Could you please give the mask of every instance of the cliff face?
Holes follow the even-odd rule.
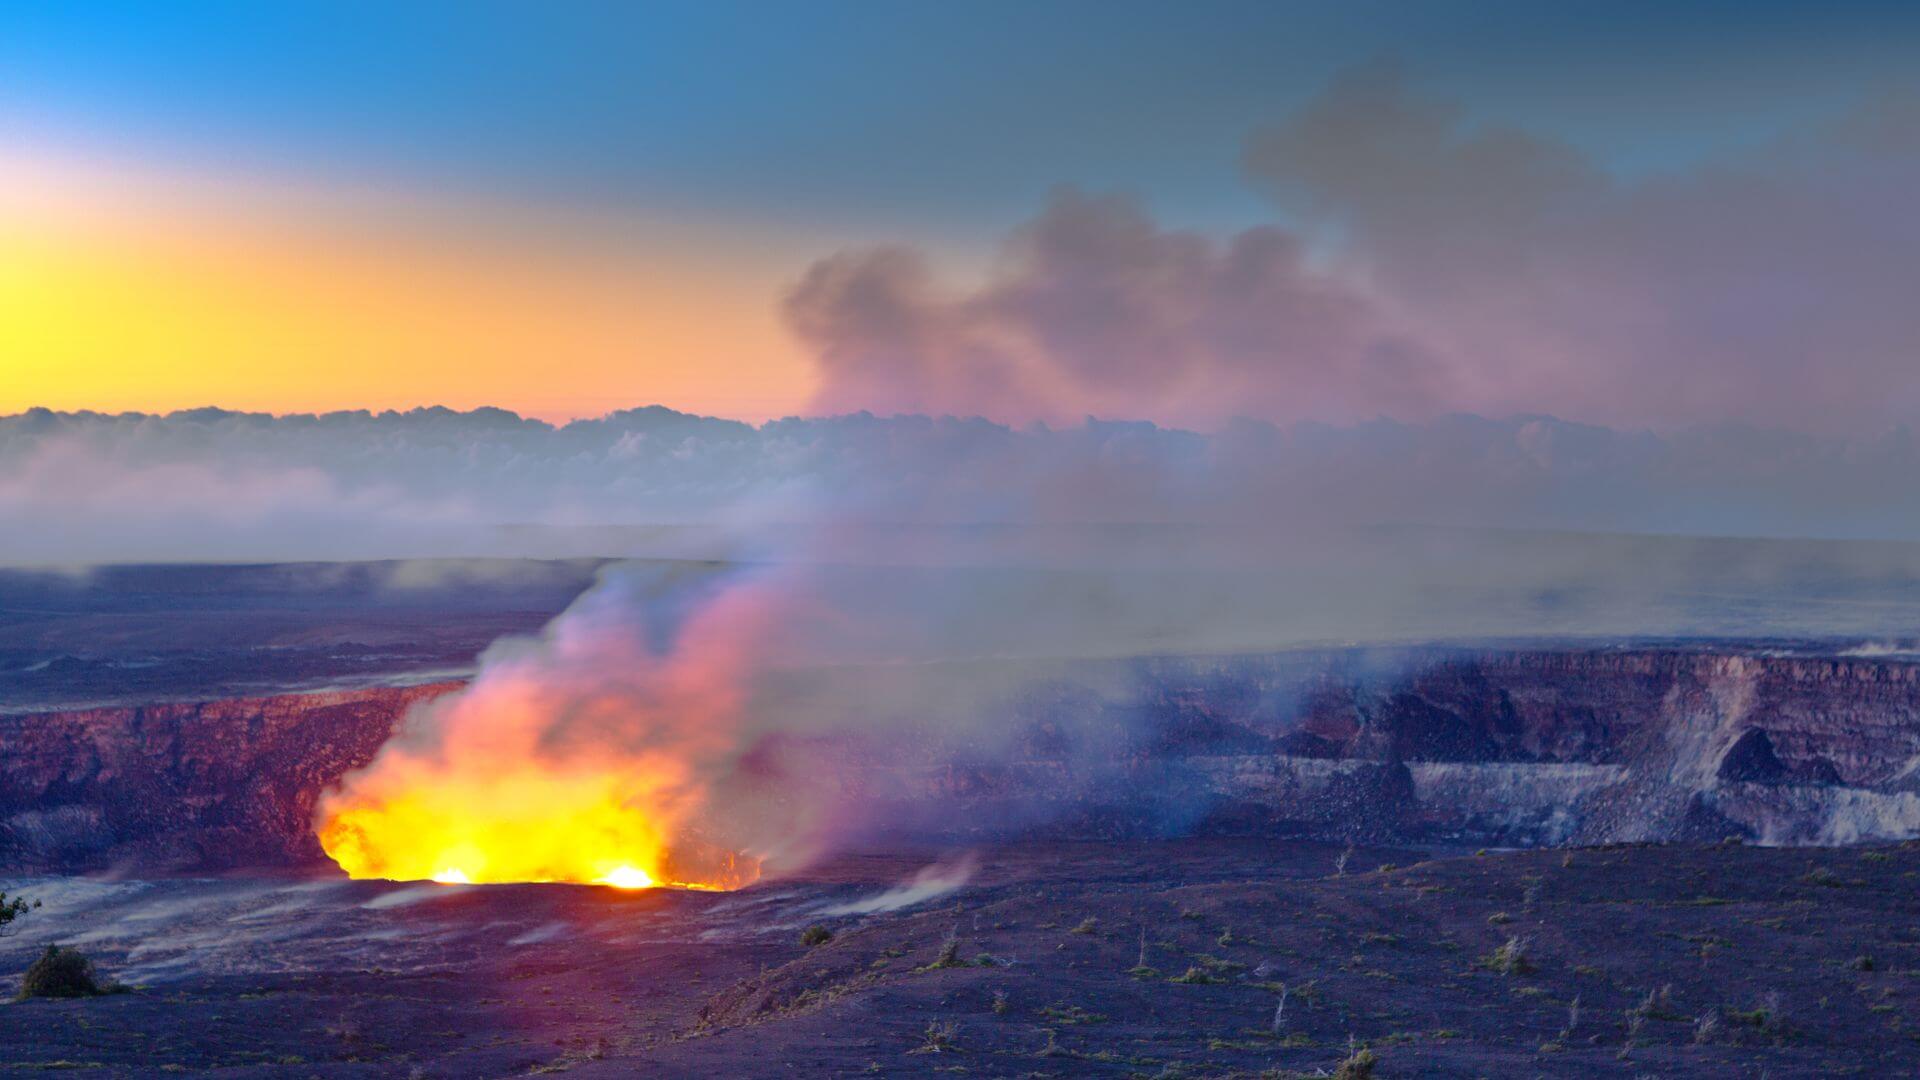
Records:
[[[452,684],[433,685],[0,717],[0,865],[16,869],[99,869],[124,864],[143,868],[202,869],[309,862],[324,859],[312,832],[312,813],[321,789],[343,774],[368,762],[410,704],[448,690]]]
[[[956,836],[1039,830],[1067,834],[1200,830],[1517,845],[1743,837],[1770,843],[1830,843],[1920,836],[1920,665],[1886,660],[1830,660],[1677,650],[1398,651],[1081,663],[1054,672],[1008,709],[1019,734],[1013,748],[970,756],[868,748],[838,756],[849,795],[881,806],[889,829]],[[0,869],[207,868],[320,862],[310,820],[320,791],[371,758],[410,704],[452,688],[445,685],[0,717]]]
[[[1018,816],[1120,830],[1171,821],[1187,827],[1506,845],[1743,838],[1770,843],[1839,843],[1920,836],[1920,665],[1902,662],[1749,655],[1683,650],[1530,650],[1475,652],[1410,650],[1141,661],[1131,665],[1128,693],[1090,707],[1104,718],[1077,723],[1128,731],[1125,746],[1113,759],[1058,770],[1055,733],[1076,721],[1054,706],[1029,703],[1036,734],[1020,762],[982,762],[957,781],[950,766],[922,785],[903,775],[879,786],[901,804],[920,794],[959,791],[974,817],[945,813],[945,820],[991,819],[992,806],[1025,802]]]

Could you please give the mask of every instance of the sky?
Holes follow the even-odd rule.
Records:
[[[1889,3],[903,3],[0,4],[0,414],[32,408],[163,411],[206,405],[273,412],[495,405],[557,422],[650,403],[745,420],[871,407],[1061,421],[1091,412],[1213,427],[1238,411],[1277,421],[1542,412],[1626,427],[1742,422],[1835,431],[1898,424],[1920,400],[1905,373],[1919,337],[1895,294],[1913,262],[1911,75],[1920,47],[1920,8]]]

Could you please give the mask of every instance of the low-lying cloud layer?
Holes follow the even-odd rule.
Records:
[[[1211,532],[1355,528],[1382,524],[1790,537],[1920,539],[1920,446],[1906,427],[1854,439],[1730,425],[1659,433],[1601,428],[1539,417],[1446,416],[1421,425],[1382,420],[1351,426],[1238,422],[1210,435],[1141,423],[1086,422],[1059,428],[920,416],[791,419],[755,426],[649,408],[558,427],[493,410],[276,417],[208,411],[157,416],[30,413],[0,419],[0,561],[8,564],[485,555],[739,554],[767,526],[798,521],[841,528],[928,527],[977,538],[1082,526],[1175,527]],[[931,557],[931,549],[903,543],[886,553],[892,561]]]

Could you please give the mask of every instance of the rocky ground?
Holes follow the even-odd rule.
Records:
[[[146,882],[43,878],[4,883],[47,900],[0,949],[9,978],[52,939],[78,944],[135,989],[103,998],[0,1007],[0,1072],[58,1069],[111,1076],[220,1070],[223,1075],[468,1077],[567,1072],[588,1076],[955,1075],[994,1076],[1290,1076],[1331,1072],[1363,1046],[1376,1056],[1375,1076],[1904,1076],[1920,1065],[1920,845],[1826,850],[1680,844],[1480,853],[1376,848],[1344,849],[1306,842],[1190,841],[1016,846],[941,857],[923,852],[847,857],[797,878],[726,895],[553,886],[455,887],[252,878]],[[800,940],[816,924],[833,935],[820,945]]]

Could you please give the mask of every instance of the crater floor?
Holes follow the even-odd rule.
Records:
[[[1380,1076],[1905,1075],[1920,1063],[1920,845],[1825,850],[1665,844],[1487,853],[1379,848],[1344,849],[1302,841],[1194,840],[1023,845],[963,852],[896,852],[845,857],[801,876],[726,895],[553,886],[460,887],[255,877],[177,880],[15,879],[0,885],[45,901],[0,946],[0,969],[10,983],[47,942],[78,945],[133,991],[94,999],[0,1005],[0,1070],[132,1076],[219,1069],[222,1075],[464,1077],[563,1071],[584,1076],[961,1075],[988,1076],[1289,1076],[1334,1069],[1358,1045],[1373,1049]],[[818,923],[834,934],[825,944],[802,945],[801,931]],[[1496,971],[1489,958],[1514,941],[1517,960]]]

